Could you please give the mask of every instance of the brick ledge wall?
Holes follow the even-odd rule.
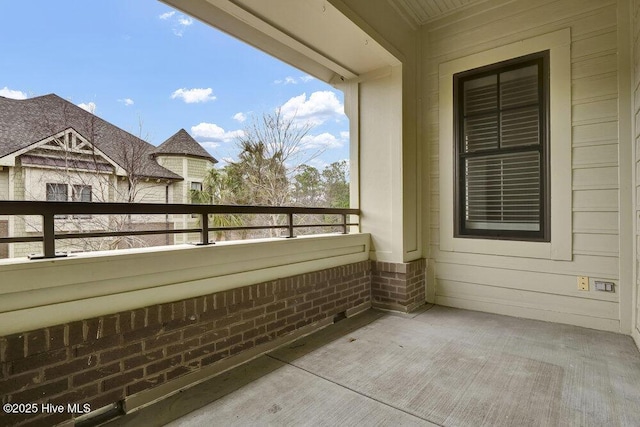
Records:
[[[370,302],[370,262],[365,261],[175,302],[45,328],[0,338],[0,393],[3,403],[89,403],[94,410],[155,387],[260,345],[291,334],[297,329],[332,318],[337,314]],[[1,425],[54,425],[69,419],[72,415],[64,414],[3,415],[0,420]]]
[[[51,403],[55,404],[90,403],[92,410],[120,401],[135,401],[137,396],[171,389],[170,382],[181,383],[194,376],[193,372],[214,372],[216,364],[222,366],[249,357],[259,349],[269,350],[269,343],[283,343],[295,339],[296,335],[330,323],[337,313],[358,311],[369,306],[408,312],[424,304],[425,260],[399,264],[365,261],[243,287],[199,297],[49,327],[32,331],[0,337],[0,393],[3,403]],[[64,414],[34,414],[30,416],[4,415],[0,418],[0,425],[52,425],[67,421],[73,416]]]

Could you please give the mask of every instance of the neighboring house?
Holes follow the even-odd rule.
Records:
[[[182,129],[158,147],[154,146],[63,99],[53,94],[23,100],[17,100],[0,97],[0,200],[40,200],[65,201],[176,203],[190,203],[189,189],[200,187],[206,173],[217,161]],[[192,226],[197,220],[180,216],[149,215],[144,217],[123,218],[95,216],[72,216],[56,218],[56,227],[62,231],[87,230],[122,230],[163,225],[172,228]],[[189,237],[180,235],[175,238],[171,236],[156,236],[136,238],[86,239],[80,241],[69,241],[63,250],[89,250],[178,243],[187,241]],[[42,220],[38,217],[11,218],[0,216],[0,236],[17,236],[40,232]],[[41,251],[40,244],[21,243],[0,247],[0,258],[22,256]]]

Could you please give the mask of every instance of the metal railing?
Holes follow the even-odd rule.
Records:
[[[360,222],[349,222],[348,215],[360,216],[360,209],[294,207],[182,204],[136,203],[55,202],[36,201],[0,201],[0,216],[12,216],[31,215],[43,217],[42,234],[35,236],[0,237],[0,243],[43,242],[43,255],[37,258],[56,258],[56,239],[70,239],[171,234],[200,233],[200,245],[213,244],[208,233],[219,231],[288,229],[287,238],[295,237],[295,230],[299,228],[332,227],[340,227],[343,234],[348,234],[348,226],[358,226]],[[135,215],[137,214],[165,214],[180,215],[195,214],[199,216],[199,227],[186,229],[162,229],[84,232],[55,232],[55,216],[68,215]],[[287,223],[280,225],[268,225],[209,227],[209,214],[221,214],[242,215],[255,214],[286,215]],[[337,215],[341,217],[341,222],[316,224],[294,224],[294,215]]]

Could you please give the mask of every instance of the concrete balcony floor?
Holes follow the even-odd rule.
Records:
[[[630,337],[571,326],[429,305],[417,314],[403,315],[371,311],[343,321],[151,406],[116,420],[109,425],[231,426],[366,425],[523,426],[640,426],[640,354]]]

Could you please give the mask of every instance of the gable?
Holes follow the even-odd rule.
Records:
[[[20,158],[23,165],[58,168],[65,167],[74,169],[94,171],[105,173],[115,173],[119,175],[126,175],[125,171],[115,162],[84,137],[72,128],[68,128],[0,159],[0,165],[7,166],[15,166],[17,158]]]

